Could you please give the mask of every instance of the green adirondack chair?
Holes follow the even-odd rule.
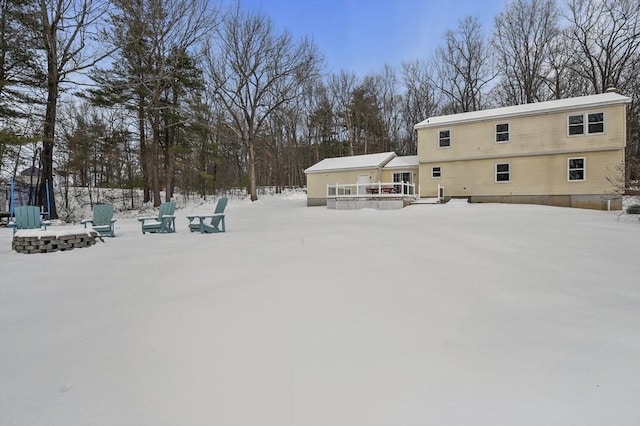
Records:
[[[228,201],[226,197],[222,197],[217,202],[214,214],[208,215],[190,215],[186,217],[189,219],[189,228],[191,232],[197,231],[201,233],[214,233],[225,232],[225,216],[224,211]],[[209,223],[207,223],[207,219],[211,219]]]
[[[39,207],[33,206],[20,206],[14,208],[14,216],[13,220],[9,222],[8,227],[13,228],[14,235],[18,230],[25,229],[45,229],[51,222],[41,220],[40,210]]]
[[[137,218],[141,223],[143,235],[147,232],[154,233],[170,233],[175,232],[175,202],[165,202],[160,205],[158,216],[148,217],[143,217]]]
[[[81,220],[81,224],[87,229],[87,224],[91,224],[91,228],[98,232],[102,236],[115,237],[115,233],[114,224],[117,219],[113,219],[113,207],[108,204],[96,204],[93,208],[93,219],[85,219]]]

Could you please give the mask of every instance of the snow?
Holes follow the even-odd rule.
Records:
[[[418,157],[416,154],[411,156],[407,156],[395,157],[388,163],[384,167],[385,169],[398,168],[410,168],[415,167],[416,169],[419,165]]]
[[[251,201],[232,199],[227,206],[227,233],[206,235],[188,232],[186,215],[213,212],[214,202],[177,208],[177,234],[142,234],[136,217],[117,213],[116,237],[88,248],[45,254],[20,254],[10,251],[11,229],[0,228],[0,422],[3,426],[54,425],[430,425],[640,424],[640,224],[636,216],[547,206],[453,203],[411,206],[400,210],[333,210],[305,207],[304,195],[290,194]]]
[[[68,226],[52,227],[48,224],[48,228],[39,230],[35,229],[22,229],[16,231],[15,236],[20,237],[36,237],[40,238],[45,237],[62,237],[70,235],[91,235],[91,227],[85,228],[82,226]]]
[[[555,112],[576,109],[601,107],[619,104],[626,104],[631,102],[631,98],[612,92],[600,94],[562,99],[542,102],[537,102],[498,108],[447,115],[430,117],[414,126],[415,129],[477,121],[535,114]]]
[[[334,171],[348,169],[378,168],[384,165],[397,155],[393,152],[385,152],[382,153],[359,155],[344,157],[326,158],[308,168],[303,172],[308,173],[324,173],[330,171]]]

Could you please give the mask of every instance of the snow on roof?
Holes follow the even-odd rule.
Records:
[[[619,104],[625,104],[631,102],[631,98],[612,92],[600,94],[541,102],[511,106],[457,114],[431,117],[415,125],[414,128],[416,129],[460,123],[502,118],[514,116],[522,116],[534,114],[555,112],[559,111],[598,107]]]
[[[303,171],[306,173],[316,173],[352,169],[378,168],[383,166],[397,155],[393,152],[386,152],[382,153],[344,157],[326,158]]]
[[[392,169],[403,168],[414,168],[419,166],[418,157],[417,155],[408,156],[396,157],[384,166],[385,169],[389,169],[394,168]]]

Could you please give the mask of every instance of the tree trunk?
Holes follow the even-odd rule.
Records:
[[[147,203],[151,200],[150,191],[149,166],[148,168],[149,160],[149,155],[146,142],[145,119],[145,103],[142,97],[139,100],[138,109],[138,113],[140,153],[140,163],[142,175],[143,197],[143,202]]]
[[[149,165],[151,174],[151,188],[153,195],[153,203],[154,207],[158,207],[161,203],[159,171],[160,167],[159,149],[160,141],[159,118],[159,111],[153,111],[152,138],[152,143],[150,161]]]
[[[250,135],[248,142],[248,149],[249,171],[250,195],[251,201],[256,201],[257,199],[256,173],[255,166],[255,148],[253,139]]]
[[[176,167],[175,164],[175,155],[172,147],[175,142],[175,132],[173,127],[166,130],[166,147],[164,151],[165,157],[165,201],[170,202],[173,195],[175,184]]]
[[[39,206],[45,206],[47,203],[47,184],[49,188],[49,218],[54,220],[58,218],[54,191],[50,190],[53,188],[53,155],[58,92],[58,80],[56,52],[51,49],[48,53],[50,57],[48,61],[48,79],[47,84],[48,94],[46,107],[45,120],[43,128],[43,146],[41,155],[42,177],[40,184],[36,201]]]

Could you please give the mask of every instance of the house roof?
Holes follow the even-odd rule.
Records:
[[[403,156],[394,158],[388,163],[383,167],[386,169],[400,169],[415,168],[419,167],[418,155],[413,155],[411,156]]]
[[[415,129],[424,128],[469,122],[480,121],[526,115],[550,113],[569,110],[601,107],[618,104],[625,104],[631,102],[631,98],[612,92],[600,94],[541,102],[518,105],[449,115],[431,117],[415,125]]]
[[[333,171],[359,169],[369,169],[382,167],[397,155],[393,152],[385,152],[383,153],[361,155],[345,157],[326,158],[306,169],[303,173],[317,173]]]

